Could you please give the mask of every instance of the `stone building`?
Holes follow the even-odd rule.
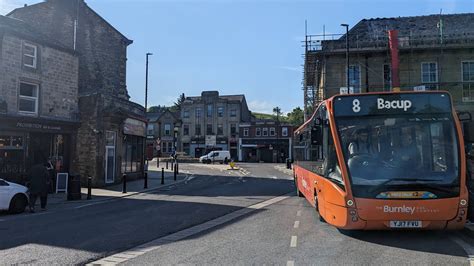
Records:
[[[21,20],[0,16],[0,177],[6,179],[23,183],[26,174],[33,164],[45,163],[48,158],[52,161],[57,171],[69,172],[75,163],[74,156],[77,130],[79,126],[78,93],[78,58],[73,50],[39,33],[33,28]]]
[[[246,123],[241,123],[239,127],[240,136],[238,144],[239,149],[238,156],[239,161],[250,162],[258,162],[281,163],[285,162],[287,158],[292,158],[292,146],[293,126],[287,123],[276,121],[278,120],[262,119],[254,119],[250,122]]]
[[[77,141],[77,160],[71,170],[80,173],[84,182],[88,176],[93,176],[93,186],[102,186],[108,184],[120,182],[123,172],[132,177],[142,176],[143,172],[146,126],[145,111],[143,107],[130,101],[126,85],[126,72],[127,48],[132,42],[93,10],[82,0],[48,0],[43,2],[13,10],[6,16],[23,20],[34,28],[70,49],[76,50],[79,58],[79,105],[81,121]]]
[[[425,90],[446,90],[451,94],[457,111],[474,112],[474,13],[465,14],[437,15],[389,18],[363,19],[349,30],[349,85],[356,92],[392,91],[391,55],[389,45],[388,30],[398,30],[399,71],[400,87],[402,91]],[[340,92],[341,87],[347,87],[346,76],[346,35],[336,36],[307,36],[304,85],[308,88],[314,89],[315,103]],[[474,129],[471,122],[470,128]]]
[[[148,120],[147,139],[147,153],[149,158],[158,156],[161,157],[167,157],[173,154],[173,151],[182,152],[181,139],[181,125],[180,112],[173,112],[166,108],[162,108],[158,113],[147,113]]]
[[[238,158],[237,145],[239,137],[239,127],[240,123],[250,121],[251,115],[244,95],[219,95],[219,91],[203,91],[200,96],[186,97],[181,107],[181,115],[182,125],[181,130],[182,134],[181,139],[182,151],[193,157],[198,157],[212,150],[229,150],[232,158]]]

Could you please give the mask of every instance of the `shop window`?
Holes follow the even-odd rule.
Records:
[[[236,117],[236,112],[237,114],[236,109],[231,109],[230,112],[230,117]]]
[[[28,67],[35,68],[37,67],[37,46],[31,44],[25,43],[24,42],[23,49],[23,64]]]
[[[122,172],[126,173],[141,172],[143,167],[142,162],[144,154],[143,151],[143,138],[136,136],[127,135],[124,143],[125,147],[124,152],[122,163]]]
[[[222,124],[218,124],[217,133],[217,135],[223,135],[223,125]]]
[[[28,83],[24,82],[20,82],[19,95],[19,105],[18,103],[20,113],[31,114],[37,114],[38,112],[38,104],[39,86],[36,84]]]
[[[438,87],[438,76],[437,63],[435,62],[423,62],[425,63],[421,63],[422,81],[423,85],[424,84],[426,89],[431,90],[436,90]]]
[[[270,136],[275,136],[276,135],[275,128],[270,128]]]
[[[474,61],[469,61],[465,62],[462,62],[462,79],[463,83],[462,96],[462,101],[465,102],[473,102],[474,100]]]
[[[243,131],[243,136],[248,137],[249,135],[249,128],[244,128]]]

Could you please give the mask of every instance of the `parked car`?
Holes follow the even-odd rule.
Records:
[[[202,163],[207,163],[216,162],[227,163],[230,159],[230,152],[228,151],[212,151],[206,155],[200,157],[199,160]]]
[[[24,186],[6,181],[0,178],[0,210],[6,210],[12,213],[22,213],[25,209],[28,204],[28,198],[29,198],[27,193],[28,189]]]

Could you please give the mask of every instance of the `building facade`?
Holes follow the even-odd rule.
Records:
[[[349,68],[346,67],[346,35],[330,36],[307,36],[304,85],[306,89],[310,88],[313,92],[308,94],[313,95],[315,105],[323,99],[339,93],[343,87],[347,87],[346,76],[348,70],[349,74],[349,86],[355,92],[365,92],[388,91],[393,90],[392,77],[392,65],[394,61],[399,68],[398,72],[400,83],[399,87],[402,91],[425,90],[447,90],[451,95],[457,111],[474,112],[474,13],[467,14],[437,15],[390,18],[364,19],[359,22],[349,30],[348,38],[349,46]],[[389,44],[388,30],[396,30],[398,34],[398,54],[399,60],[393,60]],[[473,127],[471,122],[468,127]]]
[[[285,162],[287,158],[292,158],[292,146],[293,126],[289,124],[280,122],[275,120],[255,120],[251,122],[240,124],[239,129],[240,137],[238,147],[238,157],[239,161],[250,162],[257,162],[280,163]]]
[[[251,115],[244,95],[219,95],[219,91],[202,91],[201,96],[191,97],[186,97],[181,107],[181,119],[182,123],[181,130],[181,150],[193,157],[199,157],[213,150],[229,150],[232,158],[237,159],[238,155],[238,150],[239,128],[240,123],[250,121]]]
[[[51,160],[58,172],[69,172],[75,163],[77,132],[79,125],[78,90],[78,57],[73,50],[52,41],[46,36],[39,33],[21,20],[0,16],[0,178],[24,183],[27,174],[33,165]]]
[[[120,182],[124,173],[132,178],[142,176],[144,169],[144,155],[146,131],[146,124],[145,111],[143,107],[130,101],[126,85],[126,72],[127,48],[132,42],[94,11],[82,0],[48,0],[43,2],[13,10],[7,16],[22,20],[53,40],[77,52],[79,59],[79,84],[78,88],[80,119],[81,124],[78,130],[77,153],[77,160],[73,166],[73,170],[81,175],[84,183],[89,175],[93,177],[93,186],[101,186]]]
[[[181,152],[181,127],[180,112],[172,112],[167,108],[163,108],[159,113],[148,113],[147,148],[148,157],[166,157],[171,156],[175,152]]]

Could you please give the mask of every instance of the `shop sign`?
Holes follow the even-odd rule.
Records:
[[[132,135],[144,137],[146,136],[146,124],[145,122],[130,118],[127,118],[124,123],[124,127],[123,128],[124,134],[128,135]]]
[[[17,128],[35,129],[42,130],[48,130],[61,131],[61,126],[56,126],[48,125],[37,123],[31,123],[17,122],[16,125]]]
[[[217,139],[215,135],[206,135],[205,144],[207,146],[215,146],[216,144],[216,139]]]

